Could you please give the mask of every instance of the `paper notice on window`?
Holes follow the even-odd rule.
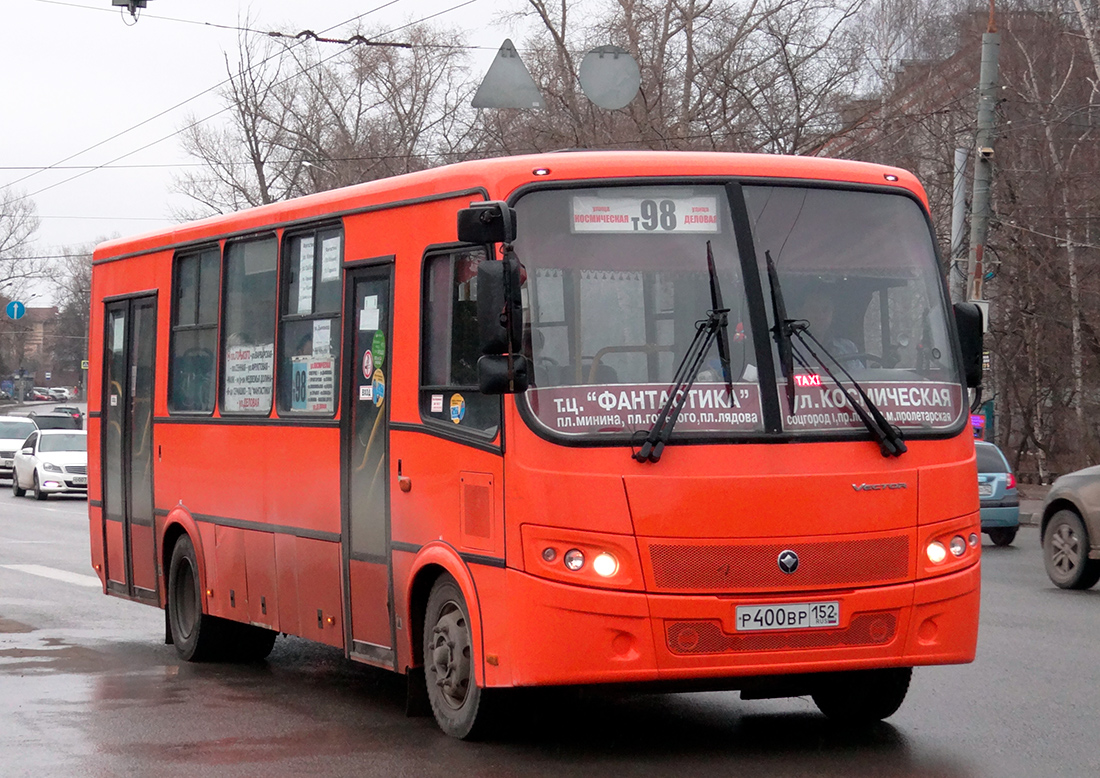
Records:
[[[337,236],[324,239],[322,245],[321,282],[327,282],[338,280],[341,260],[340,252],[341,246],[341,238]]]
[[[313,285],[314,275],[314,238],[310,236],[302,239],[299,264],[299,280],[297,310],[297,314],[308,314],[312,312]]]
[[[676,197],[626,197],[577,195],[572,198],[572,232],[632,233],[656,235],[678,233],[718,233],[720,223],[717,197],[710,196]]]
[[[363,308],[360,312],[359,327],[359,331],[365,331],[378,330],[380,321],[380,313],[378,307],[378,299],[377,295],[371,295],[364,298]]]
[[[274,344],[264,344],[255,346],[241,346],[227,347],[225,363],[225,410],[232,412],[268,412],[271,406],[274,371]]]
[[[313,321],[313,355],[327,355],[332,353],[331,342],[331,335],[332,319],[321,319]]]

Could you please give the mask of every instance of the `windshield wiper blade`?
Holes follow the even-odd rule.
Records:
[[[677,370],[668,397],[663,405],[653,426],[648,432],[640,449],[632,454],[633,458],[640,462],[648,461],[654,463],[659,461],[694,382],[704,362],[706,354],[718,333],[726,325],[728,309],[708,310],[707,318],[697,323],[696,333]]]
[[[864,425],[876,438],[883,457],[899,457],[908,450],[901,430],[888,421],[860,384],[856,381],[838,358],[834,355],[810,332],[808,322],[794,321],[791,328],[793,334],[814,360],[826,373],[833,382],[844,394],[848,402]],[[811,347],[807,338],[840,369],[857,392],[865,405],[865,409],[830,369],[825,361]]]
[[[795,391],[793,357],[793,351],[791,341],[793,320],[788,319],[777,270],[769,249],[765,253],[775,325],[772,330],[778,348],[782,373],[786,379],[786,394],[790,414],[794,415],[795,403]]]

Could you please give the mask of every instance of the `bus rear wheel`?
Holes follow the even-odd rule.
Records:
[[[483,734],[486,727],[485,690],[477,685],[474,670],[474,653],[468,608],[458,584],[450,575],[444,574],[434,583],[428,599],[425,615],[423,644],[427,695],[437,724],[447,734],[460,739],[471,739]]]
[[[196,554],[192,541],[187,535],[182,535],[174,546],[169,568],[167,605],[169,622],[173,643],[178,655],[186,661],[207,661],[219,658],[225,643],[223,624],[216,618],[203,613],[201,586]]]
[[[892,668],[879,670],[844,672],[827,675],[812,695],[813,700],[824,715],[839,723],[849,725],[866,725],[888,718],[899,709],[907,694],[912,674],[912,668]]]

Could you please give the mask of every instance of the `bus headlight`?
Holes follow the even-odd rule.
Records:
[[[937,541],[934,541],[928,545],[926,551],[928,559],[934,564],[938,564],[942,562],[946,559],[947,553],[946,549],[943,544]]]
[[[593,569],[599,575],[606,578],[614,575],[618,570],[618,562],[614,556],[606,552],[601,552],[593,559]]]
[[[967,547],[965,539],[960,536],[955,536],[950,543],[950,549],[952,554],[956,557],[961,557],[966,551]]]
[[[567,569],[574,571],[578,571],[584,566],[585,560],[583,552],[578,549],[571,549],[565,553],[563,561]]]

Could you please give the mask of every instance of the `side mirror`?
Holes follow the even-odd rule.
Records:
[[[458,211],[458,239],[462,242],[479,244],[510,243],[516,239],[516,211],[502,201],[489,201],[480,203],[472,203],[471,207]]]
[[[981,307],[971,302],[954,303],[954,311],[961,349],[962,364],[968,389],[980,387],[982,380],[983,340],[983,323]]]
[[[34,455],[34,448],[29,446],[22,449],[21,453],[25,455]]]
[[[520,263],[513,253],[509,252],[501,261],[482,261],[477,270],[477,308],[481,353],[489,356],[522,352],[522,308]]]
[[[529,364],[525,356],[517,355],[486,355],[478,358],[478,371],[479,389],[483,394],[494,395],[520,393],[525,392],[529,385]]]

